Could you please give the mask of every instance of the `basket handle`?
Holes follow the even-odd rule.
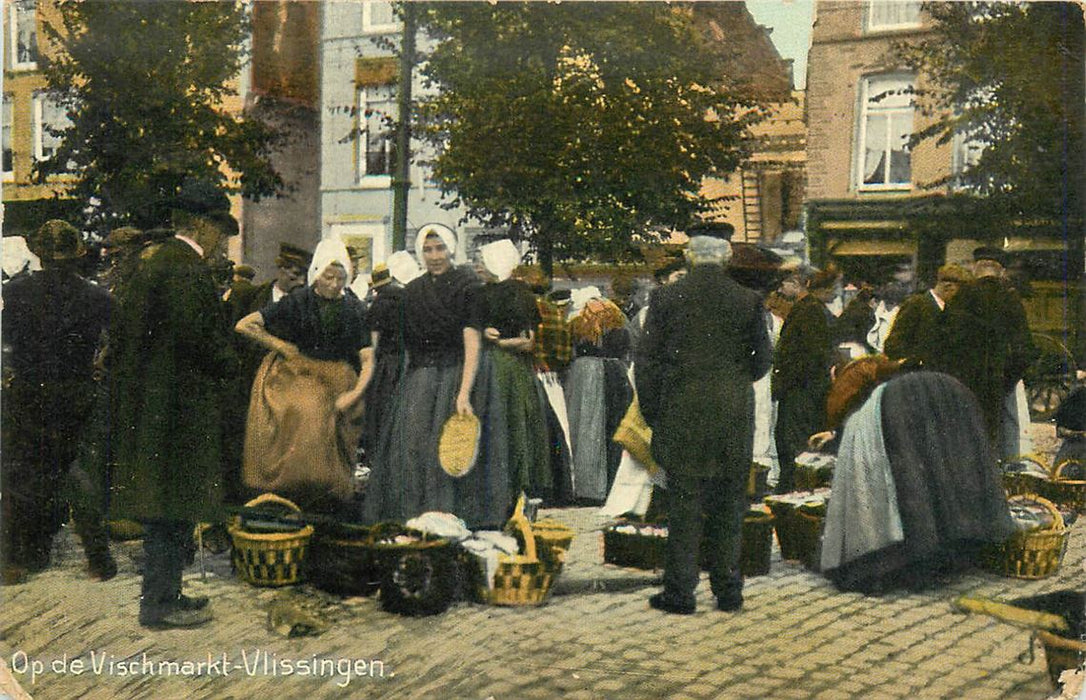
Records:
[[[1064,530],[1065,524],[1062,515],[1059,510],[1052,502],[1045,498],[1035,494],[1023,494],[1010,497],[1007,502],[1016,500],[1037,502],[1047,509],[1053,516],[1053,523],[1049,530],[1054,531]]]
[[[1062,461],[1054,467],[1053,474],[1053,479],[1058,479],[1062,478],[1062,473],[1065,467],[1072,465],[1083,465],[1080,459],[1069,458]]]
[[[294,502],[270,492],[259,495],[245,504],[245,508],[249,508],[269,503],[286,506],[300,514],[301,510]]]

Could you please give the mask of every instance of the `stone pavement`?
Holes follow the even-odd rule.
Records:
[[[195,566],[186,572],[187,592],[211,596],[216,620],[204,629],[148,632],[136,625],[139,545],[129,542],[117,547],[121,574],[107,583],[92,582],[83,571],[82,549],[68,531],[58,539],[53,567],[22,585],[0,588],[0,657],[29,696],[40,699],[99,698],[465,698],[472,699],[623,698],[819,698],[1015,698],[1038,700],[1053,695],[1039,647],[1033,662],[1018,657],[1030,647],[1030,632],[985,616],[954,613],[949,602],[963,593],[1006,599],[1084,585],[1085,524],[1073,526],[1064,563],[1056,577],[1026,582],[974,570],[941,589],[869,597],[836,591],[824,578],[774,554],[770,575],[747,579],[745,607],[740,614],[716,612],[706,580],[698,587],[698,612],[692,616],[668,616],[649,609],[646,598],[659,586],[660,574],[602,565],[600,524],[594,508],[543,511],[577,529],[565,570],[548,604],[538,608],[499,608],[463,603],[436,617],[406,618],[384,612],[369,598],[334,598],[303,586],[288,590],[258,589],[238,582],[230,573],[226,554],[210,557],[206,580]],[[320,601],[333,626],[321,636],[286,639],[266,628],[267,604],[287,595]],[[325,673],[318,660],[330,660],[336,667]],[[302,675],[306,663],[324,675]]]

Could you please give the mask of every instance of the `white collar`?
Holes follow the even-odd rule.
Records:
[[[175,237],[176,238],[188,244],[202,259],[204,256],[204,249],[195,241],[191,238],[176,232]]]
[[[929,292],[936,303],[941,310],[945,310],[946,301],[940,297],[935,293],[934,289],[930,289]]]

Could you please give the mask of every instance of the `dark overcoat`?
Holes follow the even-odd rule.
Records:
[[[945,342],[941,325],[943,312],[930,291],[910,296],[901,306],[884,345],[884,352],[890,359],[907,359],[919,362],[926,368],[932,368],[934,359],[940,351]]]
[[[944,317],[945,349],[938,360],[939,369],[957,378],[976,395],[985,417],[991,440],[998,440],[1001,431],[1004,399],[1022,377],[1036,356],[1023,306],[1016,293],[997,278],[985,277],[962,287],[947,304]]]
[[[205,520],[219,516],[223,475],[221,430],[224,390],[237,367],[225,307],[221,302],[210,269],[192,247],[178,239],[170,239],[143,251],[139,265],[123,291],[111,336],[113,346],[111,440],[113,463],[109,506],[111,517],[136,519]]]
[[[766,373],[771,361],[771,348],[764,321],[762,301],[758,294],[737,284],[720,265],[696,265],[685,278],[653,292],[645,325],[645,332],[636,356],[635,379],[642,414],[653,429],[652,454],[671,474],[693,477],[716,477],[728,468],[749,469],[752,451],[754,403],[752,383]]]

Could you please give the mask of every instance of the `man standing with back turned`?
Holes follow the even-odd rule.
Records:
[[[635,379],[642,414],[653,430],[652,454],[668,473],[669,529],[663,591],[650,598],[650,606],[669,613],[690,614],[695,611],[695,591],[699,577],[698,557],[704,523],[706,549],[709,556],[711,588],[720,610],[733,611],[741,609],[743,581],[739,569],[742,520],[746,509],[746,488],[752,456],[754,401],[752,383],[769,371],[771,352],[759,296],[733,281],[723,269],[732,256],[730,242],[707,236],[693,236],[686,251],[693,268],[685,278],[656,290],[651,297],[642,345],[637,353]]]
[[[192,183],[178,195],[178,209],[173,212],[174,235],[144,249],[119,299],[119,312],[114,315],[111,422],[114,469],[110,489],[111,516],[143,522],[145,555],[139,621],[146,627],[192,627],[211,620],[206,598],[181,595],[185,551],[190,548],[194,524],[220,516],[222,481],[221,419],[226,382],[237,372],[226,315],[208,261],[220,256],[227,237],[237,233],[237,223],[229,216],[227,199],[211,184]]]

